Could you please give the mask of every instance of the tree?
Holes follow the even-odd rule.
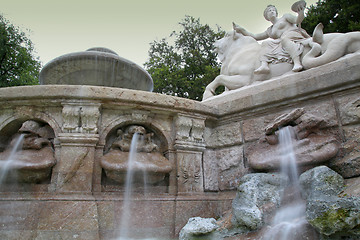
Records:
[[[324,26],[324,33],[337,32],[343,33],[353,31],[360,31],[360,0],[319,0],[316,5],[312,5],[308,8],[308,12],[306,17],[301,25],[307,32],[312,33],[315,27],[318,23],[322,23]]]
[[[39,59],[33,56],[34,48],[32,42],[26,35],[26,34],[17,27],[12,24],[1,15],[0,16],[0,87],[5,87],[23,85],[31,85],[38,84],[38,77],[41,65]]]
[[[179,24],[183,29],[178,32],[174,31],[169,35],[175,39],[172,46],[165,37],[159,41],[154,41],[150,44],[149,59],[145,64],[145,68],[152,76],[154,83],[154,92],[162,93],[197,100],[201,100],[205,87],[219,74],[220,68],[220,64],[217,60],[217,56],[214,50],[213,43],[225,34],[219,26],[215,31],[208,25],[202,25],[199,19],[190,16],[186,16]]]

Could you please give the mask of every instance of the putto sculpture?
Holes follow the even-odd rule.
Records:
[[[140,125],[130,125],[123,129],[119,128],[116,132],[117,136],[115,140],[111,143],[109,151],[105,153],[100,162],[101,165],[104,170],[107,177],[116,182],[125,183],[127,171],[129,170],[130,164],[128,160],[130,154],[133,136],[136,134],[139,135],[140,139],[135,147],[136,154],[133,160],[132,169],[135,174],[135,182],[138,181],[143,182],[142,178],[145,170],[147,173],[147,180],[149,184],[154,184],[163,181],[165,177],[173,168],[169,161],[159,152],[159,147],[154,140],[154,133],[149,131],[144,127]]]
[[[5,147],[4,151],[0,151],[0,169],[1,175],[5,174],[8,176],[1,176],[12,182],[31,183],[38,183],[48,179],[50,177],[52,169],[56,162],[53,146],[54,133],[51,127],[47,124],[33,120],[29,120],[24,122],[18,132],[13,135],[9,144]],[[23,136],[21,143],[15,150],[15,145],[21,135]],[[13,151],[17,150],[15,154],[11,154]]]
[[[301,23],[304,18],[304,11],[306,4],[303,0],[293,4],[291,9],[299,15],[296,17],[291,14],[286,14],[279,18],[275,6],[270,5],[265,9],[264,14],[265,19],[271,21],[273,25],[263,32],[258,34],[251,33],[233,22],[233,31],[229,32],[222,38],[216,41],[214,45],[219,59],[222,63],[220,74],[207,86],[203,95],[203,101],[215,95],[216,88],[222,85],[228,90],[232,90],[263,81],[286,74],[305,70],[326,64],[336,60],[348,54],[360,52],[360,32],[340,33],[335,33],[323,34],[323,26],[320,22],[314,30],[312,38],[301,27]],[[264,40],[261,44],[256,41],[260,40]]]

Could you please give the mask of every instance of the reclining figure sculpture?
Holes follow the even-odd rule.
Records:
[[[336,60],[348,54],[355,53],[360,53],[360,32],[338,33],[323,34],[323,26],[320,22],[314,30],[312,38],[300,26],[304,16],[305,2],[302,0],[293,4],[292,10],[298,13],[297,17],[290,14],[286,14],[280,18],[277,17],[277,10],[273,5],[269,5],[264,12],[264,17],[274,24],[264,32],[257,34],[253,34],[247,31],[243,28],[233,23],[233,31],[228,32],[224,37],[216,41],[214,45],[219,59],[222,63],[220,74],[207,86],[203,95],[203,101],[215,95],[216,88],[223,85],[227,91],[236,89],[270,79],[274,77],[280,76],[286,73],[297,72],[326,64]],[[257,40],[264,40],[261,44]]]

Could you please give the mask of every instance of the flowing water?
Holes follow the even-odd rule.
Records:
[[[8,157],[2,164],[0,171],[0,186],[4,181],[5,179],[8,174],[12,164],[16,161],[16,155],[18,151],[22,149],[22,146],[25,134],[20,134],[15,140],[14,145]]]
[[[120,225],[119,230],[119,236],[116,240],[121,240],[140,239],[132,237],[132,231],[130,231],[131,225],[131,220],[133,214],[131,210],[133,205],[131,204],[132,200],[134,174],[135,174],[134,168],[140,163],[135,161],[136,160],[137,148],[140,141],[143,141],[143,137],[136,133],[135,133],[132,138],[128,162],[128,168],[126,176],[125,185],[125,189],[123,203],[122,213]],[[144,169],[143,173],[143,183],[144,197],[147,193],[147,174]],[[145,240],[155,239],[153,238],[140,238]],[[146,205],[147,204],[143,204],[141,208],[146,208]]]
[[[120,227],[119,232],[120,230],[120,236],[118,240],[124,240],[129,239],[129,231],[131,215],[131,202],[132,188],[133,188],[132,184],[134,172],[133,170],[136,157],[138,141],[139,141],[139,136],[136,132],[132,138],[130,149],[128,162],[128,166],[125,183],[125,189],[123,203],[122,213]]]
[[[279,152],[281,159],[281,172],[289,177],[291,193],[293,200],[280,208],[276,213],[272,221],[270,229],[265,233],[263,239],[266,240],[292,240],[299,239],[307,223],[305,216],[305,203],[301,200],[300,193],[300,188],[298,176],[298,172],[296,162],[296,158],[293,141],[294,139],[294,134],[291,127],[285,127],[279,130]]]

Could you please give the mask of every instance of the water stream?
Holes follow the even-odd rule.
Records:
[[[22,146],[24,138],[25,135],[23,133],[16,138],[12,149],[8,157],[2,164],[0,171],[0,186],[4,181],[5,179],[8,174],[12,164],[16,161],[16,155],[19,150],[22,149]]]
[[[298,238],[307,222],[305,216],[305,202],[301,200],[300,191],[301,191],[299,182],[297,165],[296,164],[296,158],[293,141],[295,138],[291,127],[285,127],[279,130],[279,152],[281,159],[281,173],[286,175],[289,177],[290,185],[288,189],[290,189],[291,201],[282,200],[287,203],[279,209],[277,211],[272,221],[270,229],[264,234],[263,240],[293,240]]]
[[[130,225],[133,217],[132,208],[132,196],[134,184],[133,183],[136,166],[141,163],[135,161],[136,159],[138,145],[145,139],[139,133],[135,133],[132,138],[130,149],[128,162],[128,166],[125,183],[125,189],[123,203],[121,219],[119,230],[119,236],[116,240],[123,240],[140,239],[133,236],[133,231],[129,230],[134,227]],[[144,169],[142,173],[143,175],[143,186],[144,198],[147,193],[147,173]],[[146,201],[145,204],[142,204],[142,208],[146,214]],[[150,240],[151,238],[139,238],[144,240],[146,239]]]
[[[125,240],[129,239],[129,231],[131,215],[131,202],[132,188],[133,188],[132,184],[134,172],[133,170],[136,157],[138,141],[139,141],[139,136],[136,132],[132,138],[130,149],[128,162],[128,166],[125,183],[125,189],[123,203],[122,213],[119,231],[120,231],[120,236],[117,240]]]

